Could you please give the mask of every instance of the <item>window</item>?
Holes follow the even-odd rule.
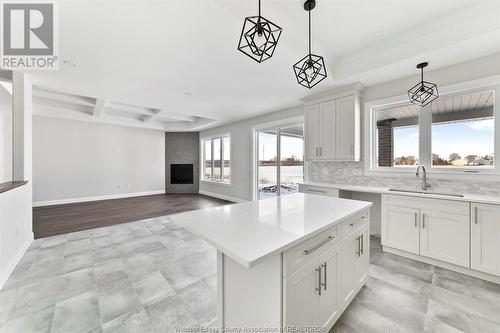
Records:
[[[494,108],[493,104],[494,96],[493,90],[466,95],[452,97],[438,101],[433,105],[432,112],[432,167],[462,169],[466,168],[481,169],[492,169],[494,165]]]
[[[9,81],[4,81],[0,80],[0,183],[9,182],[13,180],[13,128],[12,91],[12,83]]]
[[[202,164],[202,180],[211,181],[225,183],[230,183],[231,179],[230,158],[231,154],[230,149],[230,136],[220,136],[202,139],[202,155],[203,159]]]
[[[495,169],[495,104],[495,90],[486,90],[445,96],[438,99],[422,109],[418,106],[406,103],[388,108],[372,108],[372,158],[371,169],[386,170],[401,170],[405,168],[413,168],[420,163],[437,171],[457,171],[478,172],[482,170]]]
[[[412,167],[419,164],[419,126],[418,107],[413,105],[406,105],[399,107],[375,112],[376,120],[376,157],[377,167]]]

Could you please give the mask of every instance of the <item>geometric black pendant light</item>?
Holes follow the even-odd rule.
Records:
[[[238,50],[244,53],[251,58],[260,63],[272,57],[276,47],[282,31],[280,27],[261,16],[261,5],[259,0],[258,16],[246,17],[244,23],[238,46]]]
[[[316,4],[315,0],[306,0],[304,4],[304,9],[308,11],[309,17],[309,52],[306,56],[296,63],[293,67],[297,80],[299,84],[310,89],[327,77],[326,69],[323,57],[311,53],[311,12],[314,8]]]
[[[439,97],[437,86],[435,83],[424,81],[423,76],[423,69],[428,66],[428,62],[424,62],[417,65],[416,67],[421,70],[421,81],[411,88],[408,92],[409,99],[411,103],[424,107]]]

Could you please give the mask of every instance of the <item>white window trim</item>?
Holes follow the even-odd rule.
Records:
[[[258,200],[257,182],[258,178],[258,172],[257,163],[258,153],[257,132],[263,130],[270,129],[278,127],[291,126],[296,125],[301,123],[305,125],[305,115],[295,117],[277,120],[265,123],[258,124],[251,126],[252,152],[252,189],[251,193],[252,197],[252,200]],[[305,164],[304,167],[304,179],[306,179],[307,169]]]
[[[407,176],[415,173],[415,168],[409,168],[377,167],[375,159],[375,149],[376,141],[374,128],[375,126],[374,111],[390,107],[395,107],[408,103],[408,99],[407,95],[399,95],[399,96],[387,98],[366,103],[364,109],[364,128],[365,126],[364,151],[365,161],[364,172],[366,176],[394,177],[395,176]],[[444,179],[456,179],[473,178],[477,180],[500,180],[500,161],[496,159],[494,168],[481,170],[469,168],[459,169],[446,168],[441,169],[433,168],[431,165],[432,148],[431,150],[431,126],[428,124],[424,126],[423,122],[431,120],[424,117],[419,117],[419,160],[427,169],[427,173],[432,177]],[[439,87],[441,97],[445,97],[460,94],[464,94],[486,90],[495,90],[495,101],[494,110],[495,120],[494,143],[495,157],[500,156],[500,113],[498,113],[500,102],[500,75],[493,76],[471,81],[445,86]]]
[[[221,133],[203,136],[204,137],[200,137],[200,181],[201,183],[221,185],[222,186],[232,186],[232,176],[233,178],[232,171],[233,173],[231,160],[233,155],[233,146],[231,136],[231,132],[224,132],[226,133]],[[231,178],[229,182],[223,180],[223,167],[221,170],[221,180],[217,180],[209,179],[211,180],[204,179],[204,140],[211,140],[221,138],[221,158],[223,158],[223,147],[222,142],[224,137],[229,137],[230,141],[230,156],[231,156],[230,160],[231,174]],[[211,151],[213,156],[213,141],[211,141]],[[214,167],[212,162],[212,178],[213,176],[213,167]]]

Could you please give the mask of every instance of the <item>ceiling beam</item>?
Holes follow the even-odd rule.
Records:
[[[90,106],[95,106],[95,99],[88,97],[71,94],[59,92],[48,90],[38,87],[34,87],[33,91],[33,95],[39,97],[56,101],[60,101],[79,105]]]
[[[96,102],[93,112],[93,116],[96,117],[100,116],[104,108],[106,101],[103,99],[97,99]]]
[[[161,116],[162,118],[166,118],[170,120],[177,121],[195,122],[199,119],[198,118],[193,116],[188,116],[162,110],[156,110],[153,114],[148,116],[144,117],[143,122],[148,122],[154,120]]]

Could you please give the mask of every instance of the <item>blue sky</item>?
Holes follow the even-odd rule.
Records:
[[[490,155],[494,153],[494,119],[441,124],[434,124],[432,128],[432,152],[438,154],[443,158],[447,158],[452,153],[459,153],[462,158],[468,155]],[[412,155],[418,156],[418,127],[410,127],[395,130],[394,135],[395,142],[394,153],[395,157]]]

